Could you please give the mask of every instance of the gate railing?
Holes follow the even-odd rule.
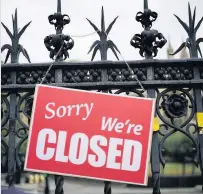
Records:
[[[127,87],[136,89],[140,88],[139,84],[126,66],[125,61],[93,61],[91,62],[54,62],[51,69],[43,82],[44,84],[55,85],[65,87],[99,90],[100,89],[112,89],[125,88]],[[160,60],[153,59],[147,60],[127,61],[137,77],[141,82],[145,89],[156,88],[166,88],[170,87],[183,88],[188,87],[201,88],[203,83],[203,59],[199,58],[194,59]],[[35,84],[40,83],[51,63],[35,63],[29,64],[8,64],[2,65],[2,91],[33,91],[35,87]],[[200,76],[196,78],[195,74],[197,71]],[[151,79],[151,73],[154,75]]]
[[[50,53],[50,57],[56,60],[52,63],[40,63],[20,64],[18,60],[20,52],[30,61],[27,51],[18,43],[21,36],[30,23],[29,23],[18,33],[17,20],[17,10],[13,19],[13,26],[14,30],[13,35],[3,23],[3,25],[12,41],[12,45],[3,45],[2,50],[8,49],[6,63],[10,54],[12,63],[1,65],[2,70],[1,81],[2,85],[1,116],[2,121],[1,125],[2,137],[1,143],[2,147],[2,166],[8,166],[9,185],[15,184],[15,174],[23,169],[25,154],[23,151],[26,146],[33,100],[33,95],[36,83],[42,83],[56,86],[89,90],[95,90],[99,92],[108,92],[117,95],[132,95],[142,97],[147,97],[156,98],[156,110],[154,118],[151,157],[151,163],[153,190],[154,194],[160,194],[160,165],[165,166],[166,162],[164,155],[166,149],[164,145],[167,139],[178,132],[190,139],[191,148],[187,153],[193,160],[196,165],[199,165],[202,173],[203,169],[203,59],[198,57],[198,52],[201,54],[199,43],[203,41],[202,37],[196,40],[196,33],[203,19],[200,20],[196,26],[194,25],[195,17],[191,16],[190,6],[189,9],[189,25],[185,24],[180,18],[176,16],[178,20],[188,33],[188,38],[186,42],[182,44],[175,54],[185,47],[188,47],[191,59],[165,60],[156,60],[152,58],[157,55],[158,49],[165,45],[166,40],[162,34],[155,30],[151,30],[152,23],[157,19],[157,13],[148,9],[148,4],[146,0],[144,2],[144,12],[138,12],[136,20],[142,23],[144,30],[141,34],[135,34],[131,41],[131,45],[136,48],[140,49],[140,54],[146,59],[137,61],[107,61],[107,50],[111,49],[117,59],[119,54],[123,58],[119,50],[109,37],[109,33],[117,18],[105,29],[104,12],[102,7],[102,21],[100,30],[89,20],[88,20],[101,39],[94,42],[90,50],[93,50],[92,61],[97,51],[101,52],[101,61],[81,62],[61,62],[70,56],[68,51],[72,49],[74,45],[73,39],[69,36],[62,33],[63,27],[70,22],[69,15],[61,15],[61,2],[58,0],[57,13],[49,16],[49,22],[55,26],[56,34],[45,37],[44,42],[46,47]],[[63,184],[64,180],[62,176],[55,176],[56,194],[63,194]],[[104,194],[111,194],[111,182],[104,182]]]

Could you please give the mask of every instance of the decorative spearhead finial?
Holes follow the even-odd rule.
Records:
[[[11,55],[11,63],[18,63],[19,61],[19,54],[22,53],[29,62],[30,64],[30,59],[28,54],[26,50],[27,49],[24,49],[22,45],[19,44],[19,42],[20,38],[27,28],[30,25],[31,21],[28,23],[20,30],[18,27],[17,8],[15,11],[15,15],[13,16],[12,14],[13,32],[12,34],[8,28],[7,28],[3,22],[1,22],[3,26],[10,38],[12,43],[12,45],[6,44],[2,46],[1,51],[2,52],[7,49],[8,49],[7,53],[4,64],[5,63],[7,62],[10,55]]]
[[[55,26],[55,28],[57,32],[58,33],[62,33],[62,31],[65,25],[69,24],[70,22],[70,17],[66,14],[62,14],[61,11],[61,0],[57,0],[57,12],[49,16],[48,19],[50,24]]]
[[[110,48],[118,60],[119,60],[118,56],[116,52],[116,51],[120,53],[120,52],[115,44],[111,40],[107,40],[109,32],[111,31],[112,27],[116,21],[118,17],[118,16],[111,22],[107,29],[105,27],[104,10],[102,5],[101,16],[101,30],[98,29],[95,24],[94,24],[88,19],[87,19],[90,24],[94,29],[96,31],[100,38],[100,41],[98,40],[93,43],[88,53],[89,54],[94,48],[93,52],[91,61],[92,59],[92,62],[98,50],[100,50],[101,56],[101,60],[107,60],[107,50]]]
[[[156,20],[158,16],[159,15],[155,12],[151,11],[148,7],[148,0],[144,0],[144,12],[138,12],[136,16],[136,20],[142,24],[143,28],[148,29],[150,29],[152,25],[153,22],[156,21]]]
[[[50,24],[55,26],[56,34],[45,37],[44,42],[45,45],[48,51],[50,51],[50,58],[55,59],[53,58],[57,55],[55,60],[59,60],[61,61],[66,59],[69,55],[68,50],[70,50],[72,49],[74,45],[74,41],[73,40],[70,36],[66,35],[65,36],[62,32],[65,25],[70,23],[70,17],[66,14],[62,14],[61,11],[61,0],[57,0],[57,13],[55,13],[49,16],[48,19]],[[58,56],[57,54],[59,52]]]
[[[188,25],[184,22],[176,15],[174,13],[174,15],[177,19],[183,28],[184,28],[188,35],[188,37],[185,42],[183,42],[177,50],[172,54],[170,55],[174,55],[181,51],[182,49],[187,48],[188,48],[190,52],[190,56],[193,57],[198,57],[198,51],[199,53],[202,58],[202,55],[199,44],[202,42],[203,42],[203,38],[200,38],[196,40],[196,34],[200,26],[203,21],[203,17],[200,19],[196,26],[195,27],[196,11],[196,6],[194,10],[193,16],[192,17],[190,5],[188,2],[188,9],[189,21],[189,25]]]
[[[148,7],[148,0],[144,0],[144,12],[138,12],[136,16],[136,20],[141,23],[144,29],[144,31],[140,34],[135,34],[131,40],[131,45],[135,48],[137,48],[141,50],[139,52],[142,57],[149,59],[150,59],[156,56],[158,52],[158,48],[162,48],[166,43],[167,41],[163,35],[156,30],[152,29],[151,31],[152,23],[157,19],[158,15],[156,12],[151,11]]]

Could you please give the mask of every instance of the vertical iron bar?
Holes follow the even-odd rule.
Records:
[[[144,9],[148,9],[148,0],[144,0]]]
[[[201,38],[197,40],[196,39],[196,34],[202,22],[202,17],[200,20],[196,26],[195,27],[196,12],[196,8],[194,9],[194,13],[192,17],[190,5],[188,2],[188,9],[189,23],[188,25],[184,22],[177,16],[175,15],[181,25],[187,33],[188,34],[188,38],[186,39],[185,46],[187,46],[189,50],[190,56],[190,58],[198,58],[198,53],[199,43],[202,42]],[[194,99],[196,107],[196,122],[199,130],[198,131],[198,135],[199,143],[198,141],[199,147],[199,157],[201,173],[202,178],[203,180],[203,131],[201,122],[201,119],[203,118],[198,118],[198,114],[200,114],[200,117],[203,113],[203,104],[201,95],[201,91],[200,87],[198,88],[193,88],[194,94]],[[193,69],[193,73],[195,81],[200,79],[200,70],[198,67],[194,66]],[[179,49],[174,53],[178,53],[184,47],[180,46]],[[203,181],[202,183],[202,192],[203,190]]]
[[[16,120],[16,95],[17,94],[14,93],[10,94],[10,108],[9,129],[9,133],[8,150],[8,180],[9,186],[12,186],[15,182],[16,164],[16,155],[15,144],[16,140],[15,138]]]
[[[194,96],[196,107],[196,114],[201,113],[203,114],[203,104],[201,94],[201,89],[199,88],[194,88]],[[201,174],[202,180],[203,178],[203,139],[202,128],[200,127],[198,127],[199,131],[198,130],[199,147],[199,158]],[[190,54],[190,58],[198,58],[198,52],[196,48],[197,47],[191,47],[189,48]],[[193,68],[194,78],[195,79],[197,80],[200,79],[200,72],[199,68],[194,66]],[[202,192],[203,190],[203,182],[202,184]],[[195,44],[195,37],[193,41]],[[197,121],[196,120],[198,126],[198,119]]]
[[[19,168],[19,172],[20,173],[16,174],[16,144],[15,146],[16,140],[16,130],[17,110],[17,94],[13,92],[10,95],[10,104],[9,111],[10,109],[9,122],[9,133],[8,138],[9,136],[8,145],[8,182],[9,186],[12,186],[15,182],[16,179],[18,184],[20,181],[20,174],[21,176],[20,169]],[[3,26],[9,36],[11,40],[11,45],[6,44],[1,48],[1,51],[8,49],[8,50],[5,62],[6,63],[10,55],[11,59],[11,63],[19,63],[19,54],[22,52],[26,59],[30,62],[29,56],[26,50],[19,43],[20,38],[30,24],[31,22],[27,23],[21,30],[19,30],[18,25],[17,8],[14,15],[12,15],[13,31],[13,33],[2,23]],[[16,85],[16,72],[11,72],[11,74],[12,84]],[[2,49],[4,46],[5,48],[3,49]]]
[[[55,175],[55,183],[56,187],[55,190],[55,194],[64,194],[63,186],[64,184],[64,177],[59,175]]]
[[[16,139],[15,135],[16,127],[16,111],[17,105],[16,100],[17,102],[17,97],[15,93],[11,93],[10,96],[10,113],[9,118],[9,133],[8,148],[9,146],[8,153],[8,180],[9,186],[13,186],[11,185],[15,184],[16,166]],[[11,63],[15,63],[19,62],[19,54],[15,52],[14,51],[11,55]],[[16,51],[19,44],[19,39],[13,38],[12,41],[12,48]],[[12,72],[11,75],[12,83],[15,84],[16,82],[16,72]],[[17,32],[14,29],[14,34],[15,36]],[[16,28],[18,27],[17,24],[17,17],[16,20]]]
[[[109,181],[104,181],[104,194],[110,194],[112,193],[111,190],[112,192],[111,187],[111,182]],[[107,49],[103,46],[102,45],[100,50],[101,54],[101,61],[103,61],[107,60]],[[103,80],[101,81],[106,81],[108,80],[107,69],[103,69],[102,72],[102,78]],[[105,31],[105,24],[103,12],[102,11],[102,15],[101,20],[102,18],[101,25],[101,30],[104,31]],[[108,93],[108,90],[102,90],[103,93]],[[101,37],[101,42],[103,41],[105,42],[106,40],[102,38]]]
[[[160,166],[159,147],[158,131],[153,131],[152,139],[151,152],[151,166],[152,178],[153,190],[153,194],[161,194],[160,189]],[[149,66],[147,69],[147,80],[154,80],[154,70],[152,66]],[[155,89],[148,89],[147,91],[150,98],[156,98]],[[152,55],[148,55],[150,54],[147,52],[145,54],[145,59],[153,59]],[[148,9],[148,0],[144,0],[144,10]],[[145,26],[145,28],[144,30],[150,31],[150,26]],[[155,109],[155,113],[154,117],[156,117],[156,111]]]
[[[153,131],[152,139],[151,156],[151,164],[152,178],[153,190],[153,194],[160,194],[160,165],[159,148],[160,150],[159,145],[158,133],[157,131]],[[154,73],[153,68],[151,65],[147,70],[147,80],[153,80],[154,78]],[[150,98],[154,98],[156,97],[155,93],[155,89],[148,89],[147,91]],[[155,118],[156,116],[156,111],[155,113]]]
[[[107,60],[107,49],[106,51],[104,47],[101,47],[101,61]],[[102,75],[101,73],[102,79],[102,81],[106,82],[108,80],[107,69],[102,69]],[[108,90],[106,91],[102,91],[104,92],[108,92]]]
[[[50,194],[49,180],[49,176],[50,175],[46,174],[45,181],[45,185],[44,194]]]
[[[104,194],[111,194],[112,192],[111,186],[111,182],[109,181],[104,181]],[[107,60],[107,49],[106,49],[103,47],[102,46],[100,51],[101,53],[101,61],[103,61]],[[102,78],[103,80],[101,81],[107,81],[108,77],[107,79],[107,69],[103,69],[102,72]],[[103,93],[108,93],[108,90],[102,90]],[[103,23],[104,25],[104,20]],[[103,20],[103,17],[102,18]]]
[[[64,177],[60,175],[55,175],[55,186],[56,186],[55,190],[55,194],[64,194],[63,186],[64,184]],[[56,82],[62,82],[62,69],[56,69],[55,72],[55,76]],[[61,0],[58,0],[57,3],[57,13],[60,14],[61,14]],[[56,34],[62,34],[62,32],[63,28],[58,29],[56,30]],[[56,61],[62,61],[62,58],[61,58],[57,60],[56,58]]]
[[[13,186],[15,184],[16,174],[16,139],[15,135],[16,129],[16,122],[17,114],[16,116],[17,104],[17,98],[16,93],[11,93],[10,96],[10,104],[9,127],[9,131],[8,150],[8,182],[9,186]],[[14,37],[16,37],[12,39],[12,49],[16,51],[18,47],[19,43],[19,39],[15,36],[17,33],[16,29],[12,29],[14,30]],[[18,63],[19,61],[19,53],[17,52],[11,52],[11,63]],[[11,74],[12,84],[16,84],[16,72],[11,72]],[[14,19],[16,19],[15,24],[16,28],[18,28],[17,23],[17,18]]]
[[[11,93],[10,96],[10,105],[9,126],[9,132],[8,149],[8,182],[9,186],[13,186],[15,184],[16,168],[16,139],[15,135],[16,129],[16,122],[17,114],[16,116],[17,106],[17,97],[16,93]],[[16,72],[11,72],[11,77],[13,85],[14,84],[16,84]],[[18,61],[12,61],[14,63]],[[17,57],[16,58],[17,60]]]
[[[158,194],[162,193],[160,191],[160,166],[159,149],[159,145],[158,132],[153,132],[152,140],[151,157],[151,164],[152,178],[153,190],[153,194]]]
[[[111,182],[107,181],[104,181],[105,186],[104,189],[104,194],[111,194],[112,192],[111,186]]]

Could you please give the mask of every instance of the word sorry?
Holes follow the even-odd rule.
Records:
[[[39,132],[37,140],[36,155],[39,159],[45,161],[54,160],[58,162],[68,163],[69,162],[76,165],[81,165],[87,162],[93,167],[99,168],[100,167],[104,167],[112,169],[117,169],[129,171],[137,171],[140,169],[142,150],[142,145],[139,141],[111,137],[109,140],[105,137],[101,135],[96,135],[89,137],[83,133],[76,133],[69,137],[67,131],[58,131],[58,135],[53,129],[45,128]],[[101,147],[107,147],[106,152]],[[70,150],[65,151],[67,146]],[[49,148],[49,143],[51,145]]]
[[[49,112],[45,114],[45,118],[47,119],[51,119],[55,117],[61,118],[66,116],[71,117],[74,113],[76,116],[81,115],[81,112],[84,113],[82,120],[86,120],[89,117],[93,107],[94,103],[86,104],[88,103],[82,104],[71,105],[65,106],[58,106],[58,108],[54,102],[51,102],[46,105],[46,111]]]

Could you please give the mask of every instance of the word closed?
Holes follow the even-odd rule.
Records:
[[[152,131],[151,127],[154,111],[154,100],[139,98],[106,94],[54,87],[41,85],[36,85],[31,122],[25,165],[25,170],[29,171],[40,172],[70,176],[74,176],[95,179],[143,185],[147,185],[149,155]]]
[[[93,135],[90,140],[89,137],[83,133],[77,133],[73,134],[69,141],[67,141],[67,131],[59,131],[58,138],[55,131],[51,129],[43,129],[39,132],[36,153],[37,157],[42,160],[51,160],[53,157],[55,161],[68,163],[69,162],[76,165],[83,165],[87,160],[90,166],[97,167],[102,167],[106,164],[106,168],[127,170],[130,171],[135,171],[139,170],[141,161],[141,157],[142,147],[141,143],[136,141],[130,140],[124,140],[120,138],[115,138],[111,137],[108,142],[107,138],[103,136],[99,135]],[[46,143],[51,143],[57,145],[51,148],[46,146]],[[108,151],[106,154],[102,147],[103,146],[108,146]],[[116,157],[122,157],[120,162],[116,162]],[[68,152],[66,154],[64,149],[69,146]],[[122,150],[118,150],[119,145],[122,146]],[[89,147],[93,154],[88,153]],[[133,154],[129,155],[133,150]],[[61,142],[65,142],[62,145]]]

